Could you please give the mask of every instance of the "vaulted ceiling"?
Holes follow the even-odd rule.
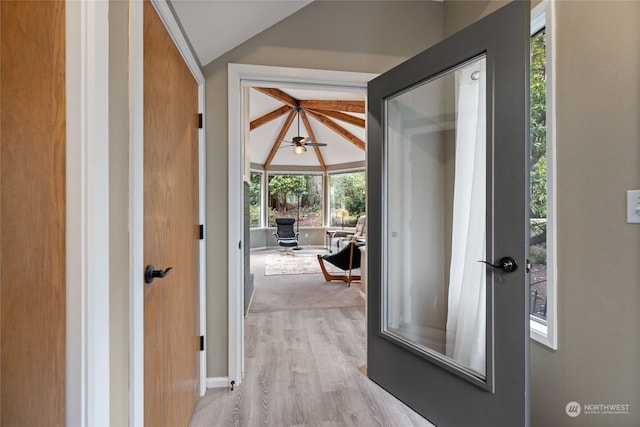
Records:
[[[365,157],[365,93],[347,92],[326,88],[281,86],[277,88],[251,88],[250,93],[250,162],[259,167],[271,169],[300,166],[322,170],[340,165],[363,164]],[[313,0],[206,0],[169,0],[172,7],[201,65],[205,65],[309,4]],[[300,155],[293,154],[293,148],[290,143],[295,136],[304,136],[328,145],[319,147],[307,147],[307,151]],[[298,117],[295,110],[300,107],[300,130],[298,133]]]
[[[250,91],[250,159],[251,163],[265,169],[275,170],[283,166],[307,166],[325,170],[331,166],[363,163],[365,159],[365,104],[366,94],[362,92],[350,92],[312,88],[291,88],[253,87]],[[294,154],[294,137],[303,137],[323,146],[305,146],[306,150],[301,154]]]
[[[201,65],[206,65],[212,61],[309,4],[312,0],[203,0],[169,0],[172,7]]]

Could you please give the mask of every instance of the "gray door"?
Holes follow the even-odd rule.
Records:
[[[529,320],[526,265],[528,242],[528,148],[529,2],[514,2],[370,82],[369,88],[368,215],[369,228],[368,371],[370,378],[438,426],[529,426],[529,340]]]

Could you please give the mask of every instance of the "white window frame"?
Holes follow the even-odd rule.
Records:
[[[555,14],[554,1],[545,0],[532,9],[531,22],[531,37],[545,27],[546,41],[546,70],[547,74],[546,101],[546,128],[547,139],[546,143],[547,181],[547,271],[547,318],[545,322],[534,316],[530,315],[530,335],[532,339],[552,349],[557,350],[557,275],[556,191],[556,166],[555,85]]]

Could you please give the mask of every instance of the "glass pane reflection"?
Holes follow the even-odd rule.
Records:
[[[386,100],[385,110],[386,174],[385,235],[386,274],[384,280],[384,332],[421,351],[479,378],[486,377],[486,267],[477,261],[486,259],[486,60],[480,57],[425,83]]]

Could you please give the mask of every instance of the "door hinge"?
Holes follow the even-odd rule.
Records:
[[[238,244],[238,249],[242,249],[242,241],[239,241]]]
[[[526,259],[526,273],[530,273],[531,269],[531,264],[530,259]]]
[[[205,225],[201,224],[199,226],[199,240],[203,240],[204,238],[204,226]]]
[[[198,115],[198,128],[201,129],[203,128],[203,115],[204,114],[200,113]]]
[[[204,336],[200,336],[200,351],[204,351]]]

